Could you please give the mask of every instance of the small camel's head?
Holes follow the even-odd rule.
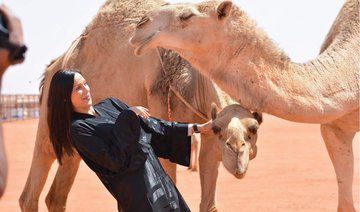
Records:
[[[219,112],[217,107],[213,102],[211,114],[213,121],[213,131],[220,141],[220,146],[222,154],[222,160],[225,168],[237,178],[243,178],[247,170],[248,166],[250,160],[256,157],[257,151],[256,140],[257,142],[257,131],[262,121],[262,114],[256,112],[252,113],[239,105],[240,104],[232,104],[224,108]]]
[[[216,6],[217,2],[212,1],[195,4],[168,4],[154,10],[148,12],[139,22],[133,35],[130,39],[130,44],[135,47],[135,55],[140,56],[150,49],[161,47],[174,50],[181,54],[181,51],[191,50],[200,53],[207,50],[217,43],[213,41],[222,38],[222,31],[223,26],[230,15],[233,5],[231,1],[225,1]]]

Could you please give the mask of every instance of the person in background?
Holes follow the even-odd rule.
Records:
[[[74,147],[84,161],[97,175],[107,189],[117,201],[119,211],[132,212],[163,212],[174,211],[181,212],[190,210],[180,193],[162,167],[157,157],[162,157],[180,165],[189,166],[191,147],[191,135],[195,132],[205,133],[212,130],[212,121],[201,124],[193,124],[164,121],[151,116],[147,108],[140,106],[129,106],[118,99],[111,97],[104,99],[93,106],[89,85],[80,73],[66,68],[55,73],[51,81],[48,100],[48,115],[47,120],[52,144],[58,161],[61,166],[64,154],[72,156]]]
[[[24,44],[22,27],[20,19],[5,5],[1,3],[0,8],[0,89],[3,75],[8,67],[11,65],[22,63],[25,59],[24,55],[27,49],[27,48]],[[1,198],[5,190],[7,179],[8,168],[5,147],[3,139],[2,125],[0,128],[0,198]]]

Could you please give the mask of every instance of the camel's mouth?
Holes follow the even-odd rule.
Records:
[[[144,54],[149,48],[150,41],[151,41],[155,34],[152,35],[144,39],[138,40],[140,39],[133,39],[136,37],[132,37],[130,40],[130,44],[135,47],[134,53],[136,56],[140,56]]]
[[[249,161],[246,156],[244,157],[240,157],[239,159],[239,154],[235,153],[232,149],[226,146],[224,147],[223,148],[222,157],[222,161],[224,166],[229,173],[230,173],[238,179],[240,179],[244,178],[248,168],[249,162]],[[242,154],[246,154],[245,152]]]
[[[246,173],[246,171],[242,173],[238,172],[237,172],[233,174],[237,179],[241,179],[245,177]]]
[[[247,169],[246,167],[245,171],[242,172],[238,170],[239,171],[237,171],[233,174],[237,179],[241,179],[245,177]]]

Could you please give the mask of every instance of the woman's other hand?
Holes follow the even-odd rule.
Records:
[[[141,116],[147,119],[148,118],[151,116],[149,112],[149,109],[146,108],[141,106],[133,106],[129,108],[131,110],[136,114],[139,116]]]

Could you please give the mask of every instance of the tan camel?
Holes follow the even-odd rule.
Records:
[[[14,52],[21,53],[23,57],[26,50],[20,47],[24,44],[22,25],[20,20],[6,5],[2,4],[0,6],[0,13],[3,20],[6,20],[8,32],[8,40],[7,38],[5,42],[3,35],[4,31],[2,29],[1,31],[0,60],[0,90],[1,88],[1,84],[3,75],[9,66],[21,63],[24,61],[24,57],[14,60]],[[0,126],[0,199],[4,193],[7,182],[8,167],[4,141],[3,140],[3,134],[2,123]],[[9,41],[13,45],[20,48],[14,48],[10,51],[6,43]]]
[[[92,95],[95,102],[108,96],[117,97],[131,105],[142,105],[149,108],[152,115],[166,119],[168,115],[167,111],[168,107],[167,102],[170,84],[195,110],[191,110],[171,92],[171,116],[173,120],[189,122],[205,122],[194,112],[198,111],[208,119],[210,118],[211,102],[216,102],[224,111],[214,121],[217,134],[203,135],[200,156],[200,167],[202,190],[201,211],[208,211],[215,206],[215,196],[216,182],[219,162],[224,159],[226,169],[236,177],[241,178],[247,170],[249,160],[256,156],[256,130],[260,120],[257,115],[258,123],[250,112],[234,104],[230,98],[217,88],[215,84],[192,69],[190,65],[173,52],[161,50],[149,52],[146,56],[139,58],[133,54],[134,49],[128,44],[128,40],[137,23],[147,10],[160,6],[164,2],[157,0],[125,0],[121,1],[113,0],[108,0],[100,9],[98,13],[79,38],[75,40],[66,53],[58,58],[49,65],[44,75],[42,94],[41,112],[31,167],[27,182],[19,201],[22,211],[38,211],[38,203],[40,194],[44,186],[50,167],[55,160],[55,156],[49,141],[46,119],[47,111],[46,104],[50,79],[57,70],[64,67],[70,67],[79,69],[88,81],[92,90]],[[74,180],[81,159],[77,155],[73,157],[66,157],[63,162],[58,168],[54,181],[46,198],[46,203],[49,211],[65,211],[66,199]],[[231,134],[234,138],[231,142],[227,139]],[[233,121],[228,121],[228,117],[233,117]],[[175,175],[175,167],[170,174]],[[237,109],[226,109],[227,104],[231,108]]]
[[[352,188],[354,164],[352,142],[355,135],[359,130],[359,44],[359,0],[347,0],[342,8],[321,48],[320,56],[303,64],[292,62],[285,53],[277,48],[264,32],[258,29],[253,21],[249,19],[242,9],[228,1],[220,2],[204,2],[196,4],[186,4],[166,5],[161,8],[150,11],[143,17],[130,41],[136,47],[135,54],[141,55],[149,49],[157,47],[162,47],[174,50],[187,60],[202,73],[215,81],[222,89],[248,109],[264,112],[295,122],[316,123],[321,124],[321,132],[336,173],[338,186],[338,211],[354,211]]]

